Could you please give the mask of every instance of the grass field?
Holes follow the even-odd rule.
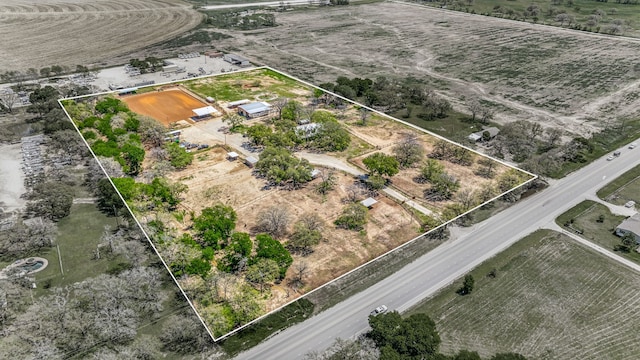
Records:
[[[606,185],[597,192],[598,197],[602,199],[617,205],[622,205],[631,200],[635,201],[638,204],[640,204],[640,164]]]
[[[640,291],[640,278],[627,268],[584,248],[565,236],[548,230],[542,230],[532,234],[476,268],[471,273],[476,280],[473,292],[465,297],[456,294],[460,281],[445,288],[434,297],[412,309],[405,315],[424,312],[433,318],[442,338],[441,351],[449,355],[459,349],[477,350],[485,359],[497,352],[518,352],[532,359],[636,359],[640,349],[637,334],[640,329],[640,298],[633,295]],[[495,268],[495,278],[487,275]]]
[[[606,206],[592,201],[583,201],[558,217],[556,221],[559,226],[565,226],[563,225],[572,220],[571,229],[583,232],[579,235],[609,250],[613,251],[615,245],[621,244],[620,238],[614,234],[614,228],[623,221],[626,217],[612,214]],[[640,254],[633,251],[628,253],[620,252],[615,253],[634,261],[640,263]]]
[[[628,29],[621,34],[636,37],[640,34],[638,30],[638,20],[640,20],[640,6],[636,4],[624,4],[614,1],[609,2],[588,0],[572,0],[573,6],[569,6],[569,1],[560,1],[559,5],[553,5],[549,0],[474,0],[470,6],[465,2],[465,7],[452,9],[474,12],[480,14],[490,14],[494,16],[522,20],[524,12],[531,6],[537,6],[540,10],[536,17],[535,22],[544,24],[560,26],[560,22],[556,21],[556,13],[563,12],[574,17],[574,23],[586,26],[590,16],[597,10],[604,12],[597,24],[590,27],[591,31],[598,31],[606,34],[608,27],[617,19],[625,21]],[[533,16],[527,16],[526,21],[534,22]],[[439,3],[425,2],[425,5],[435,5]],[[564,27],[568,26],[565,21]]]
[[[57,247],[53,247],[46,253],[38,255],[47,259],[49,263],[46,269],[35,274],[38,285],[37,294],[49,293],[42,287],[46,283],[53,287],[69,285],[105,272],[112,265],[118,260],[104,258],[97,260],[92,259],[93,253],[99,243],[104,231],[104,225],[110,225],[113,229],[116,225],[116,218],[108,217],[98,210],[94,204],[73,204],[70,216],[59,221],[58,226],[59,235],[56,242],[60,250],[60,254],[64,271],[64,276],[60,269],[60,262]]]
[[[184,83],[188,88],[197,93],[206,96],[210,96],[219,101],[235,101],[245,99],[251,99],[263,101],[267,101],[279,97],[294,98],[304,93],[308,93],[311,89],[288,77],[267,69],[262,70],[237,73],[226,75],[217,76],[208,80],[195,80]],[[271,79],[275,81],[268,81]]]

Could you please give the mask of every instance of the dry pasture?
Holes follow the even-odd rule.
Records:
[[[267,31],[233,33],[234,39],[221,40],[220,47],[234,47],[253,59],[315,83],[334,81],[338,76],[374,78],[381,75],[403,77],[412,76],[430,83],[442,95],[449,99],[457,110],[467,112],[466,101],[471,97],[477,97],[489,103],[496,112],[496,120],[503,123],[519,119],[532,120],[585,135],[622,116],[640,115],[640,66],[640,40],[607,36],[431,8],[394,1],[354,6],[325,8],[312,11],[294,11],[276,14],[276,22],[281,25]]]
[[[215,147],[207,151],[199,153],[191,166],[182,171],[169,174],[168,178],[172,181],[180,181],[190,188],[180,206],[197,214],[202,209],[220,202],[233,207],[238,215],[236,231],[256,233],[257,215],[272,206],[285,207],[291,216],[290,231],[297,218],[306,213],[315,213],[325,220],[324,241],[316,247],[311,255],[306,256],[294,255],[294,261],[285,279],[280,285],[272,288],[272,298],[268,300],[267,310],[271,311],[305,293],[394,248],[419,235],[419,223],[410,213],[392,200],[380,195],[376,198],[379,202],[369,211],[369,220],[362,232],[337,229],[332,222],[339,216],[344,205],[343,199],[347,197],[346,188],[355,181],[352,176],[336,173],[337,184],[335,190],[324,196],[315,192],[315,186],[319,180],[314,180],[302,189],[291,191],[274,188],[263,190],[265,181],[254,176],[251,169],[240,161],[230,161],[226,159],[226,150],[220,147]],[[297,291],[286,289],[288,281],[294,276],[295,266],[301,262],[307,263],[309,270],[305,278],[306,285]],[[181,224],[175,223],[174,227],[181,228]]]
[[[78,64],[90,66],[105,63],[112,63],[114,57],[128,55],[132,52],[172,38],[198,25],[203,17],[187,3],[180,0],[104,0],[89,2],[82,0],[0,0],[0,32],[3,44],[0,54],[0,68],[7,70],[25,70],[29,68],[38,69],[53,65],[65,65],[73,68]]]
[[[152,92],[134,95],[123,96],[119,98],[133,111],[139,114],[151,117],[167,126],[180,120],[186,120],[193,116],[192,109],[204,107],[208,105],[185,92],[179,89],[170,89],[165,91]]]

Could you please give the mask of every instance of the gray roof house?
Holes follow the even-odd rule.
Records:
[[[247,104],[239,105],[237,108],[239,114],[247,118],[253,118],[263,116],[265,116],[269,114],[271,110],[271,105],[265,102],[255,102]]]
[[[241,67],[246,67],[251,66],[251,64],[248,59],[242,56],[234,54],[224,54],[223,56],[223,60],[234,65],[237,65]]]
[[[624,220],[621,224],[617,226],[615,231],[616,235],[620,236],[624,236],[628,234],[633,234],[637,243],[640,244],[640,213],[636,213],[636,214]]]
[[[488,131],[489,135],[489,139],[491,139],[498,135],[500,131],[498,128],[494,127],[490,127],[477,132],[471,133],[468,137],[468,139],[475,142],[483,139],[483,133]]]

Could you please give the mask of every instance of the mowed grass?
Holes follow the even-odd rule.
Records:
[[[516,351],[532,359],[637,359],[640,352],[640,345],[637,335],[640,330],[640,297],[634,295],[640,291],[640,277],[633,271],[583,247],[564,235],[548,230],[538,230],[470,272],[476,280],[473,292],[467,296],[458,296],[455,291],[462,285],[459,281],[445,288],[434,297],[411,309],[404,316],[423,311],[433,318],[442,339],[441,351],[449,355],[461,349],[477,350],[484,359],[498,352]],[[496,272],[496,278],[487,276],[493,268]]]
[[[638,204],[640,204],[640,165],[638,165],[633,168],[600,189],[597,193],[598,197],[611,203],[618,205],[623,205],[630,200],[634,201]],[[634,156],[632,153],[630,156]]]
[[[257,100],[255,96],[262,96],[261,101],[269,101],[271,97],[281,97],[294,98],[300,96],[293,91],[307,90],[311,89],[288,77],[268,69],[259,69],[257,70],[230,74],[213,77],[206,81],[196,80],[183,83],[191,90],[204,96],[211,96],[218,100],[227,101],[235,101],[244,99]]]
[[[580,236],[603,247],[608,250],[613,251],[615,246],[621,244],[621,238],[614,234],[615,228],[627,217],[612,214],[605,205],[591,201],[583,201],[558,217],[555,222],[569,231],[576,231],[581,232]],[[626,253],[624,252],[615,252],[620,255],[630,260],[640,263],[640,254],[634,251]],[[564,226],[566,223],[572,221],[569,228]]]
[[[58,223],[58,236],[56,240],[57,247],[55,246],[40,256],[46,258],[49,263],[46,269],[35,274],[38,289],[37,293],[42,294],[48,293],[42,286],[46,284],[52,287],[69,285],[106,272],[109,267],[117,262],[117,259],[109,259],[104,257],[99,260],[93,259],[93,254],[101,240],[105,225],[109,225],[112,229],[116,227],[116,218],[107,216],[99,211],[95,204],[74,204],[68,217],[61,219]],[[59,247],[64,274],[60,271]]]

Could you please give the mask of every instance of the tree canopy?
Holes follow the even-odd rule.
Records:
[[[279,147],[268,147],[260,154],[260,158],[256,166],[256,170],[269,181],[277,185],[288,185],[295,189],[312,179],[311,175],[312,167],[306,159],[299,159],[293,156],[287,149]]]
[[[399,163],[397,159],[393,157],[380,152],[371,155],[367,157],[363,160],[363,163],[370,172],[372,174],[392,176],[399,172]]]
[[[437,354],[440,342],[440,338],[436,328],[435,322],[425,314],[420,313],[412,315],[404,319],[396,311],[369,317],[369,324],[372,330],[366,335],[375,342],[377,346],[385,356],[380,358],[401,359],[422,359],[429,358]]]
[[[194,226],[203,242],[207,245],[218,249],[225,245],[232,232],[235,227],[237,216],[232,207],[221,204],[214,205],[216,206],[203,209],[200,215],[193,220]]]

